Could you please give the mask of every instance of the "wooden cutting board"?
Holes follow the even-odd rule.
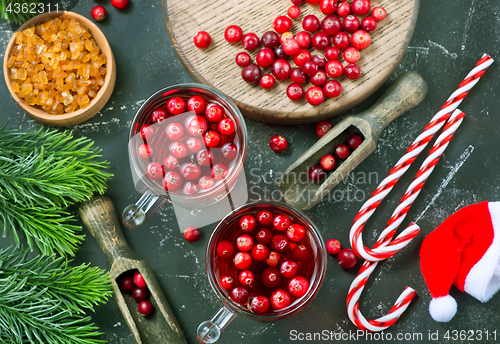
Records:
[[[258,84],[250,85],[241,79],[241,68],[235,64],[235,57],[238,52],[245,51],[241,44],[230,44],[224,40],[224,30],[231,25],[239,25],[245,33],[254,32],[260,37],[264,32],[271,30],[274,19],[279,15],[286,15],[288,8],[292,3],[287,0],[163,0],[163,8],[168,30],[175,49],[188,70],[198,82],[211,86],[227,94],[238,106],[244,115],[257,120],[284,125],[310,123],[339,115],[357,106],[375,92],[393,73],[402,59],[410,41],[416,22],[420,0],[372,0],[372,6],[383,6],[389,15],[379,23],[376,31],[372,33],[372,44],[362,52],[362,57],[358,63],[362,71],[361,77],[353,82],[344,76],[338,79],[343,86],[342,95],[335,99],[327,99],[319,106],[312,106],[304,99],[293,103],[286,95],[286,89],[291,80],[276,83],[272,90],[264,90]],[[318,7],[305,3],[300,6],[301,14],[294,22],[292,30],[294,34],[302,30],[301,20],[308,14],[315,14],[321,21],[324,17]],[[193,38],[196,33],[203,30],[209,32],[212,38],[212,44],[208,49],[200,50],[194,46]],[[253,62],[259,49],[250,53]],[[320,52],[310,48],[313,55]],[[270,73],[270,67],[262,73]],[[305,90],[312,85],[307,82]],[[292,69],[296,65],[291,61]]]

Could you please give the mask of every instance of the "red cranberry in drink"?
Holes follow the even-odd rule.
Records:
[[[251,58],[249,54],[245,52],[241,52],[237,54],[235,60],[237,65],[241,67],[243,67],[248,66],[251,62]]]
[[[329,36],[325,33],[320,31],[320,32],[315,33],[312,39],[312,43],[314,48],[318,50],[325,50],[330,44]]]
[[[255,277],[252,271],[248,270],[245,270],[241,272],[238,277],[238,281],[244,286],[253,286],[255,282]]]
[[[340,83],[336,80],[328,80],[323,87],[324,92],[327,97],[332,98],[337,97],[341,94],[342,88]]]
[[[319,69],[324,69],[326,65],[327,61],[326,59],[323,55],[319,54],[312,56],[312,59],[317,65]]]
[[[386,10],[382,7],[376,6],[378,7],[374,7],[371,13],[372,16],[377,22],[382,20],[385,19],[386,15]]]
[[[292,252],[295,260],[300,261],[306,260],[309,256],[309,250],[305,245],[301,244],[294,247]]]
[[[264,210],[262,211],[260,211],[257,215],[257,221],[260,225],[264,226],[268,226],[272,223],[273,219],[273,217],[270,211]]]
[[[147,142],[152,140],[155,134],[155,133],[154,129],[149,125],[145,124],[141,126],[140,133],[142,138]]]
[[[350,149],[353,151],[359,147],[363,141],[362,137],[359,134],[355,133],[349,136],[346,142]]]
[[[306,74],[303,72],[301,68],[293,68],[291,74],[291,78],[293,82],[298,84],[302,84],[306,82],[307,78]]]
[[[171,191],[175,191],[181,188],[182,186],[182,178],[179,173],[178,173],[174,171],[167,171],[163,179],[163,185],[165,189],[171,192]]]
[[[334,154],[337,158],[342,159],[347,159],[351,153],[349,147],[344,143],[342,143],[338,145],[337,146],[335,149]]]
[[[205,145],[208,148],[214,148],[219,146],[221,140],[220,135],[218,132],[212,131],[207,131],[203,137]]]
[[[322,88],[315,86],[309,88],[306,92],[306,98],[309,103],[314,106],[320,105],[324,100],[324,93],[322,89]]]
[[[185,179],[190,181],[194,180],[198,180],[201,175],[201,169],[197,164],[193,163],[186,163],[181,166],[180,170],[182,175]]]
[[[279,44],[280,43],[278,34],[276,32],[272,31],[266,31],[262,36],[261,41],[263,46],[272,49],[276,48]]]
[[[335,255],[339,253],[341,249],[341,245],[339,241],[335,239],[329,239],[326,244],[326,248],[327,252],[333,255]]]
[[[256,49],[260,44],[260,42],[258,36],[254,33],[248,33],[242,36],[242,44],[243,48],[249,51],[252,51]]]
[[[275,216],[273,222],[273,226],[276,230],[280,231],[284,231],[288,229],[290,225],[291,222],[289,217],[288,216],[283,214],[278,214],[280,215]]]
[[[334,156],[330,154],[326,154],[328,155],[324,155],[320,160],[320,165],[325,171],[329,171],[333,170],[336,166],[336,161]]]
[[[187,146],[189,151],[193,153],[196,153],[200,151],[204,146],[203,147],[203,143],[199,138],[193,137],[191,137],[186,140],[186,146]]]
[[[325,120],[318,122],[315,129],[316,135],[320,138],[322,137],[329,131],[333,128],[333,124],[329,121]]]
[[[226,160],[233,160],[237,157],[238,153],[238,150],[235,144],[230,142],[225,144],[224,144],[221,149],[221,152],[223,156]]]
[[[311,34],[305,31],[302,31],[298,32],[295,39],[299,42],[300,47],[305,49],[309,47],[312,41]]]
[[[138,305],[138,310],[143,316],[147,316],[151,315],[154,311],[154,307],[152,303],[150,301],[144,300],[146,301],[141,301]]]
[[[163,178],[164,170],[164,166],[156,162],[151,162],[147,167],[147,173],[149,177],[155,180],[159,180]]]
[[[244,270],[249,269],[253,261],[251,256],[249,253],[245,252],[237,252],[233,260],[235,267],[240,270]]]
[[[286,55],[293,56],[295,55],[299,52],[301,48],[300,45],[297,40],[293,39],[289,39],[284,45],[283,43],[283,49]]]
[[[222,258],[227,258],[231,256],[234,252],[234,247],[232,243],[226,240],[222,240],[224,241],[219,242],[216,249],[217,255]]]
[[[128,293],[132,292],[135,287],[134,278],[131,276],[126,276],[122,278],[120,282],[120,290],[123,292]]]
[[[146,300],[148,296],[148,292],[147,288],[140,288],[136,287],[132,292],[132,297],[136,302],[140,302]]]
[[[339,57],[339,50],[335,47],[328,47],[325,51],[324,53],[327,60],[329,61],[333,60],[337,60]]]
[[[265,296],[261,295],[257,295],[252,298],[250,302],[250,310],[256,313],[265,313],[269,310],[270,306],[270,302],[268,298]]]
[[[300,11],[299,7],[293,5],[289,7],[287,11],[288,16],[292,19],[295,19],[299,17],[300,15]]]
[[[270,243],[272,238],[272,234],[270,230],[265,228],[263,228],[257,233],[256,238],[257,241],[264,244],[268,244]]]
[[[209,150],[204,149],[204,150],[199,151],[196,156],[196,160],[200,166],[205,167],[211,166],[213,161],[212,154]]]
[[[259,81],[261,77],[261,70],[260,68],[257,64],[251,63],[250,64],[244,67],[241,74],[244,81],[248,83],[255,83]]]
[[[371,42],[371,38],[369,34],[365,31],[363,30],[359,30],[355,32],[354,32],[351,39],[352,43],[353,46],[359,50],[361,50],[365,49],[369,46]]]
[[[149,159],[151,157],[152,153],[152,149],[150,145],[146,144],[141,144],[138,148],[138,154],[141,158],[145,159]]]
[[[198,181],[198,185],[201,190],[208,190],[214,187],[215,185],[215,181],[211,176],[205,175],[206,176],[202,176]]]
[[[350,15],[343,20],[342,26],[345,32],[352,33],[359,29],[360,25],[360,21],[359,20],[356,16]]]
[[[306,61],[305,61],[302,66],[302,69],[305,74],[310,76],[315,74],[318,70],[318,66],[317,65],[314,61],[310,60]]]
[[[231,276],[227,275],[223,275],[220,279],[220,284],[223,289],[227,290],[231,289],[234,285],[234,280]]]
[[[311,60],[311,55],[309,51],[305,49],[301,49],[293,58],[294,63],[299,67],[303,67],[302,66],[306,61]]]
[[[237,43],[241,41],[243,33],[242,29],[238,26],[234,25],[230,25],[232,26],[227,27],[224,34],[224,37],[228,43]]]
[[[161,108],[155,108],[157,109],[153,110],[150,116],[152,122],[155,123],[167,119],[169,116],[166,110],[165,109],[160,107]]]
[[[199,48],[200,49],[205,49],[209,47],[211,43],[211,37],[208,33],[204,31],[200,31],[195,35],[193,39],[195,46]]]
[[[307,233],[304,227],[298,224],[293,224],[288,227],[286,234],[289,239],[293,242],[297,243],[303,240],[305,237]]]
[[[185,230],[183,234],[184,237],[186,241],[191,242],[195,242],[201,237],[201,233],[199,229],[196,227],[192,226],[188,226]]]
[[[305,278],[301,276],[297,276],[290,280],[288,284],[288,290],[292,296],[299,298],[305,295],[309,289],[309,281]]]
[[[275,135],[271,137],[269,144],[272,150],[276,152],[279,152],[284,151],[287,147],[288,143],[285,137],[281,135]]]
[[[360,67],[356,64],[352,63],[353,64],[349,64],[344,68],[344,72],[347,78],[354,80],[358,79],[360,77],[361,71]]]
[[[327,75],[325,71],[320,69],[311,77],[310,82],[315,86],[323,87],[322,86],[326,83],[327,79]]]
[[[141,273],[137,270],[134,274],[134,282],[137,287],[142,288],[146,288],[147,286],[146,282],[143,277]]]
[[[184,130],[181,124],[173,122],[175,123],[172,123],[168,124],[165,130],[167,136],[170,140],[175,141],[179,140],[184,134]]]
[[[339,32],[341,33],[336,34],[333,39],[333,43],[336,48],[340,50],[342,50],[346,49],[349,45],[351,41],[351,40],[348,34],[344,32]]]
[[[278,252],[282,253],[289,249],[290,243],[286,235],[280,234],[274,236],[273,237],[270,244],[272,249]]]
[[[302,26],[304,30],[309,32],[314,33],[320,29],[320,22],[318,18],[314,15],[308,15],[303,19],[302,24]]]
[[[233,120],[229,118],[224,118],[219,122],[218,127],[219,132],[223,135],[232,135],[235,131],[235,124]]]
[[[167,170],[173,170],[177,169],[178,165],[178,161],[175,157],[171,156],[167,156],[164,161],[164,165]]]
[[[280,60],[278,59],[286,60],[290,57],[286,54],[281,46],[277,46],[279,47],[275,47],[273,50],[275,56],[275,60]]]
[[[273,64],[271,69],[272,71],[273,76],[278,80],[285,80],[290,76],[291,70],[290,64],[285,60],[283,59],[277,59]]]
[[[174,142],[169,146],[169,150],[174,157],[178,159],[180,159],[190,154],[185,144],[181,142]]]
[[[375,30],[377,26],[377,21],[372,17],[365,17],[361,22],[361,29],[364,30],[369,33],[375,31]]]
[[[283,309],[291,305],[292,299],[289,293],[286,291],[282,289],[276,289],[271,295],[271,305],[274,309],[279,310]]]
[[[205,113],[206,103],[205,99],[200,96],[194,96],[190,98],[189,99],[187,103],[187,107],[189,111],[193,111],[198,115]]]
[[[349,3],[345,2],[341,4],[340,3],[337,9],[337,12],[338,16],[343,17],[347,17],[351,12],[351,6]]]
[[[252,258],[256,261],[263,261],[267,259],[269,255],[269,250],[265,244],[261,243],[257,243],[259,244],[254,245],[251,251]]]
[[[353,47],[349,47],[344,51],[343,55],[344,59],[347,63],[355,63],[359,60],[361,56],[359,50]]]
[[[357,257],[353,251],[353,250],[346,248],[340,251],[337,256],[337,259],[340,266],[345,269],[350,269],[354,267],[357,263]]]
[[[223,180],[223,179],[227,178],[229,172],[228,168],[224,165],[220,163],[216,163],[218,164],[213,165],[211,172],[212,174],[212,178],[216,180],[217,181]]]
[[[274,61],[274,54],[271,48],[266,47],[259,51],[259,52],[256,57],[256,61],[259,66],[263,68],[267,68],[271,66]]]
[[[273,24],[273,28],[276,32],[281,34],[290,30],[293,24],[291,19],[285,16],[279,16],[274,20]]]
[[[371,5],[370,0],[354,0],[351,5],[353,13],[359,16],[363,16],[369,13],[371,8]]]
[[[248,301],[249,294],[248,290],[245,287],[239,286],[233,288],[230,292],[230,296],[233,301],[240,304],[244,304]]]
[[[264,285],[269,288],[274,288],[280,285],[282,281],[282,277],[278,269],[274,267],[268,267],[263,271],[261,275],[261,279]]]
[[[330,60],[327,64],[325,68],[326,73],[331,77],[333,78],[337,78],[341,76],[343,74],[344,70],[343,66],[339,61],[335,60]]]
[[[193,195],[198,193],[199,189],[197,184],[193,182],[186,182],[184,185],[183,189],[183,193],[187,195]]]
[[[303,88],[301,85],[295,83],[291,83],[287,88],[287,92],[286,92],[289,99],[290,99],[293,101],[297,101],[301,99],[304,93]]]
[[[210,121],[212,122],[216,122],[220,121],[225,113],[225,111],[223,107],[215,103],[212,103],[207,106],[205,113],[206,118]]]
[[[246,252],[251,250],[253,246],[253,241],[252,237],[246,234],[243,234],[236,239],[236,247],[241,251]]]
[[[273,76],[271,74],[267,74],[262,76],[259,82],[260,86],[265,89],[271,89],[273,88],[275,84],[275,80]]]
[[[267,265],[274,267],[278,264],[281,257],[281,256],[278,252],[272,251],[271,251],[268,258],[266,260]]]
[[[315,165],[309,169],[308,174],[309,178],[314,182],[318,183],[322,182],[325,178],[326,177],[326,173],[324,169],[320,166],[319,165]]]
[[[174,97],[170,99],[169,99],[167,103],[167,110],[173,115],[178,115],[184,113],[186,109],[186,103],[183,98],[178,97]]]
[[[282,263],[280,268],[280,272],[283,277],[288,278],[292,278],[296,276],[298,271],[298,265],[296,262],[292,261],[289,260]]]

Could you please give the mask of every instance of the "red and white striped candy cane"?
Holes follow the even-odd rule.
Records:
[[[391,247],[390,243],[396,231],[391,227],[382,232],[379,238],[380,243],[377,248],[370,249],[363,244],[362,233],[366,223],[376,209],[413,162],[434,136],[436,132],[440,130],[446,121],[487,69],[494,62],[490,56],[485,54],[478,62],[448,99],[437,114],[433,117],[422,133],[417,137],[401,159],[400,159],[362,207],[354,219],[350,232],[350,240],[352,248],[357,255],[366,260],[373,261],[379,261],[393,256],[397,251],[387,250],[382,250],[382,247]]]

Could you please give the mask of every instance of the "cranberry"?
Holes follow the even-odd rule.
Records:
[[[292,278],[296,276],[298,271],[298,265],[296,262],[292,261],[286,261],[281,264],[280,271],[281,275],[286,278]]]
[[[141,301],[138,305],[138,310],[143,316],[147,316],[151,315],[154,311],[154,307],[152,303],[149,301]]]
[[[182,184],[182,178],[179,173],[178,173],[174,171],[168,171],[165,175],[163,179],[163,185],[166,190],[171,191],[175,191],[181,188]]]
[[[289,39],[286,43],[283,44],[283,50],[287,55],[292,56],[296,54],[300,51],[301,48],[300,45],[297,40],[293,39]]]
[[[309,256],[309,250],[305,245],[301,244],[294,247],[292,253],[293,253],[293,257],[298,261],[302,261],[307,259]]]
[[[262,272],[261,279],[264,285],[269,288],[274,288],[280,285],[282,281],[282,277],[278,269],[274,267],[268,267]]]
[[[282,34],[281,34],[280,38],[280,42],[282,45],[288,42],[292,39],[294,39],[294,36],[292,32],[291,32],[288,31]]]
[[[175,141],[179,140],[184,134],[184,130],[180,123],[171,123],[166,127],[165,131],[167,136],[170,140]]]
[[[146,159],[150,158],[152,154],[152,149],[150,145],[146,144],[141,144],[138,148],[138,154],[141,158]]]
[[[309,178],[314,182],[318,183],[322,182],[325,178],[326,177],[326,173],[324,169],[320,166],[319,165],[315,165],[309,169],[308,174]]]
[[[265,226],[267,226],[271,224],[273,220],[273,216],[272,216],[271,212],[270,212],[266,210],[262,210],[264,211],[260,211],[257,215],[257,221],[260,225]]]
[[[341,250],[338,254],[337,259],[340,266],[345,269],[350,269],[354,267],[357,263],[357,257],[353,251],[353,250],[346,248]]]
[[[155,134],[155,132],[153,128],[149,125],[145,124],[141,127],[140,131],[141,137],[144,139],[142,140],[148,141],[152,140]]]
[[[327,252],[333,255],[335,255],[339,253],[341,249],[341,245],[339,241],[335,239],[329,239],[326,244],[326,248]]]
[[[224,165],[220,163],[216,163],[218,164],[213,165],[211,172],[213,180],[219,181],[225,179],[228,175],[229,171],[227,167]]]
[[[167,156],[164,161],[164,165],[167,169],[168,170],[173,170],[177,168],[178,166],[178,161],[175,157],[171,156]]]
[[[219,242],[216,249],[218,257],[227,258],[231,256],[234,252],[234,247],[232,243],[226,240]]]
[[[382,20],[386,18],[386,10],[382,7],[376,6],[378,7],[374,7],[371,14],[372,16],[377,22]]]
[[[319,5],[321,12],[326,15],[330,15],[334,14],[337,10],[338,4],[337,5],[337,0],[321,0],[320,4]]]
[[[230,25],[232,26],[227,27],[224,34],[224,37],[228,43],[237,43],[241,41],[243,33],[242,29],[238,26],[234,25]]]
[[[342,159],[347,159],[351,153],[349,147],[344,143],[342,143],[338,145],[337,146],[335,149],[334,154],[337,158]]]
[[[360,25],[360,21],[359,20],[356,16],[350,15],[343,20],[343,24],[342,26],[344,30],[345,31],[351,33],[352,33],[359,29]]]
[[[263,46],[272,49],[276,48],[279,44],[280,43],[278,34],[276,32],[272,31],[266,31],[262,36],[261,41]]]
[[[287,307],[291,305],[292,300],[290,294],[286,291],[282,289],[276,289],[271,295],[271,305],[274,309],[279,310]]]
[[[296,101],[300,100],[303,96],[304,93],[303,88],[300,84],[292,83],[287,88],[287,95],[292,101]]]
[[[198,186],[203,190],[208,190],[214,187],[215,183],[215,181],[211,176],[205,175],[206,176],[202,176],[198,181]]]
[[[352,12],[357,15],[359,16],[363,16],[367,14],[370,10],[371,6],[370,0],[354,0],[352,4]]]
[[[273,23],[273,27],[276,32],[281,34],[290,30],[293,24],[291,19],[285,16],[280,16],[275,19]]]
[[[317,5],[319,4],[321,0],[306,0],[306,2],[312,5]]]
[[[188,155],[190,153],[189,152],[185,144],[181,142],[173,142],[169,147],[169,149],[171,153],[175,158],[179,159],[184,157]]]
[[[238,277],[238,280],[242,285],[247,286],[252,286],[255,282],[255,277],[252,271],[249,270],[245,270],[241,272]]]
[[[302,26],[305,31],[310,31],[308,32],[314,33],[320,29],[320,22],[318,18],[314,15],[308,15],[303,19],[302,24]]]
[[[195,35],[193,39],[195,46],[199,48],[200,49],[205,49],[209,47],[211,43],[211,36],[205,31],[200,31]]]
[[[313,47],[318,50],[324,50],[329,46],[330,42],[329,37],[326,33],[322,32],[318,32],[313,36],[312,41]]]
[[[375,30],[377,26],[377,21],[372,17],[365,17],[361,22],[361,29],[362,29],[369,33],[375,31]]]
[[[237,65],[241,67],[243,67],[248,66],[251,62],[251,58],[249,54],[245,52],[241,52],[237,54],[235,60]]]
[[[260,42],[258,36],[254,33],[248,33],[242,36],[242,44],[243,48],[249,51],[252,51],[256,49],[260,44]]]
[[[329,61],[333,60],[337,60],[339,57],[339,50],[335,47],[328,47],[325,51],[324,53],[327,60]]]
[[[333,124],[329,121],[325,120],[318,122],[315,129],[316,135],[320,138],[322,137],[329,131],[333,128]]]
[[[111,0],[111,2],[112,6],[119,10],[122,10],[126,8],[129,4],[129,0]]]
[[[312,56],[312,59],[317,65],[319,69],[324,69],[326,65],[327,61],[326,59],[323,55],[319,54]]]
[[[184,238],[189,242],[195,242],[201,237],[201,233],[199,229],[198,228],[193,226],[188,226],[190,227],[187,227],[183,234]]]
[[[309,103],[314,106],[320,105],[324,100],[324,94],[323,90],[319,87],[315,86],[309,88],[306,92],[306,98]]]
[[[234,285],[234,280],[231,276],[227,275],[223,275],[225,276],[221,276],[220,280],[220,284],[223,289],[227,290],[231,289]]]
[[[221,149],[221,152],[224,158],[228,160],[233,160],[237,157],[238,153],[238,149],[236,145],[233,143],[229,142],[225,144],[224,144]]]
[[[292,242],[296,242],[297,243],[301,241],[305,238],[306,234],[306,231],[304,227],[298,224],[291,224],[287,230],[287,236]]]
[[[166,110],[165,109],[160,107],[161,108],[155,108],[157,109],[153,110],[150,116],[153,123],[156,123],[163,120],[167,119],[169,116]]]
[[[128,293],[132,292],[135,287],[134,278],[131,276],[124,276],[120,282],[120,288],[122,292]]]
[[[346,76],[346,77],[352,80],[355,80],[359,78],[361,73],[361,71],[360,67],[356,64],[349,64],[345,67],[344,72]]]
[[[289,240],[286,236],[282,234],[279,234],[272,237],[271,244],[270,244],[272,249],[276,251],[281,253],[285,251],[289,248],[290,244]]]
[[[253,238],[246,234],[243,234],[236,239],[236,247],[241,251],[242,251],[246,252],[251,250],[253,246]]]
[[[288,284],[288,290],[292,296],[299,298],[305,295],[309,289],[309,281],[305,278],[301,276],[297,276],[290,280]]]
[[[266,296],[260,295],[256,295],[258,296],[253,297],[250,302],[250,308],[253,312],[258,313],[265,313],[269,310],[270,306],[270,302],[268,298]]]
[[[291,74],[291,78],[293,82],[298,84],[302,84],[306,82],[307,78],[306,74],[303,72],[301,68],[293,68]]]
[[[308,48],[310,45],[312,40],[311,37],[310,33],[309,33],[305,31],[299,31],[296,36],[296,40],[298,41],[301,48]]]
[[[345,2],[338,6],[337,11],[338,16],[343,17],[350,15],[351,11],[351,7],[349,3]]]
[[[106,10],[103,6],[97,5],[99,6],[95,6],[91,11],[91,15],[95,21],[99,21],[97,22],[104,20],[106,17]]]
[[[207,106],[205,113],[206,118],[210,121],[213,122],[217,122],[221,120],[225,113],[225,111],[223,107],[215,103],[212,103]],[[245,54],[247,53],[242,53]]]
[[[327,79],[327,75],[325,71],[320,69],[311,77],[311,79],[310,80],[313,85],[321,87],[322,86],[326,83]]]
[[[136,286],[140,288],[146,288],[147,286],[147,285],[142,275],[139,271],[135,271],[134,276],[134,281]]]
[[[180,169],[181,173],[186,180],[197,180],[201,175],[201,169],[197,164],[193,163],[186,163],[182,165]]]
[[[301,66],[307,61],[312,59],[311,55],[309,51],[305,49],[301,49],[293,58],[294,63],[299,67],[303,67]]]
[[[286,215],[280,214],[276,216],[273,221],[273,226],[276,230],[281,231],[287,230],[290,226],[290,222],[291,224],[290,218]]]
[[[190,98],[189,99],[187,103],[187,107],[189,111],[193,111],[198,115],[205,113],[206,103],[205,99],[200,96],[194,96]]]
[[[248,300],[249,294],[248,290],[243,287],[239,286],[233,288],[230,293],[230,296],[233,301],[240,304],[244,304]]]
[[[255,230],[257,225],[257,221],[255,217],[251,215],[246,215],[242,217],[239,222],[239,225],[242,231],[249,233],[253,232]]]
[[[342,89],[341,84],[336,80],[328,80],[323,87],[326,96],[330,98],[338,97],[341,93]]]
[[[351,40],[348,34],[344,32],[340,32],[334,36],[333,43],[336,48],[340,50],[343,50],[349,46]]]
[[[132,297],[136,302],[140,302],[146,300],[148,296],[148,292],[147,288],[140,288],[136,287],[132,292]]]
[[[271,70],[274,77],[278,80],[285,80],[290,76],[291,70],[290,64],[285,60],[283,59],[277,59],[272,65]]]
[[[159,179],[163,178],[164,170],[164,166],[156,162],[151,162],[147,167],[147,173],[149,177],[155,180],[159,180]]]
[[[355,32],[354,32],[351,39],[352,43],[352,45],[356,48],[360,50],[366,49],[370,44],[371,42],[371,38],[369,34],[365,31],[363,30],[359,30]]]
[[[267,258],[266,262],[269,266],[274,267],[278,264],[281,257],[281,256],[278,252],[272,251],[271,251],[268,258]]]
[[[213,160],[211,152],[208,150],[202,150],[198,152],[196,156],[196,160],[200,166],[206,167],[212,165],[212,162]]]
[[[302,68],[303,72],[307,75],[313,75],[317,72],[318,68],[317,64],[313,61],[312,60],[308,60],[303,63]]]
[[[272,238],[272,234],[270,230],[265,228],[263,228],[257,233],[256,238],[257,241],[264,244],[268,244],[270,243]]]
[[[197,184],[193,182],[186,182],[184,185],[183,189],[183,193],[187,195],[193,195],[198,193],[199,189]]]
[[[285,137],[281,135],[276,135],[272,136],[269,142],[269,144],[272,150],[276,152],[280,152],[285,150],[287,147],[288,143]]]
[[[273,52],[270,48],[266,47],[259,51],[259,52],[256,57],[256,61],[259,66],[263,68],[267,68],[271,66],[274,61],[274,54]]]
[[[342,24],[340,19],[336,16],[332,15],[328,15],[322,20],[321,24],[321,28],[325,34],[332,36],[333,36],[340,32],[342,28]]]
[[[337,78],[341,76],[343,74],[344,70],[343,66],[339,61],[335,60],[330,60],[327,64],[325,68],[326,73],[331,77],[333,78]]]
[[[359,60],[361,55],[360,54],[359,50],[353,47],[350,47],[346,49],[343,54],[344,60],[348,63],[355,63]]]
[[[304,0],[291,0],[291,1],[294,5],[299,6],[303,3]]]
[[[269,255],[269,250],[266,245],[262,244],[263,243],[258,243],[252,248],[251,252],[252,258],[256,261],[263,261],[267,259]]]
[[[184,125],[186,128],[189,134],[193,136],[201,136],[206,132],[208,128],[208,124],[206,120],[203,116],[195,115],[191,115],[186,118]]]
[[[223,135],[232,135],[235,131],[235,124],[233,120],[229,118],[224,118],[219,122],[218,127],[219,132]]]
[[[349,136],[346,142],[350,149],[353,151],[359,147],[363,141],[362,137],[359,134],[355,133]]]
[[[281,46],[277,46],[279,47],[275,47],[273,50],[275,56],[275,60],[281,59],[285,60],[289,58],[290,57],[286,54]]]
[[[188,148],[190,152],[195,153],[199,152],[203,147],[203,145],[202,141],[198,138],[194,137],[191,137],[186,140],[186,145]]]
[[[208,131],[203,135],[204,142],[207,148],[214,148],[219,146],[221,138],[219,133],[214,131]]]
[[[186,109],[186,104],[183,98],[179,97],[174,97],[170,99],[169,99],[167,103],[167,108],[169,112],[173,115],[178,115],[184,113]]]
[[[233,260],[234,264],[237,269],[244,270],[249,269],[252,263],[252,258],[250,254],[246,252],[237,252]]]
[[[320,165],[325,171],[329,171],[333,170],[336,166],[336,161],[334,156],[330,154],[326,154],[328,155],[324,155],[320,160]]]
[[[300,15],[300,11],[299,7],[293,5],[289,7],[287,12],[288,16],[292,19],[295,19],[299,17]]]
[[[245,66],[242,70],[241,74],[244,81],[248,83],[255,83],[259,81],[261,77],[261,70],[260,68],[257,64],[251,63],[249,65]]]

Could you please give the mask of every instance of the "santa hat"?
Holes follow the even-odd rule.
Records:
[[[485,202],[467,206],[456,212],[448,218],[435,230],[428,235],[423,241],[420,253],[420,263],[423,276],[433,299],[429,306],[429,311],[434,321],[447,322],[456,314],[457,306],[455,299],[448,294],[452,284],[460,290],[469,294],[482,302],[488,301],[500,288],[500,202]]]

